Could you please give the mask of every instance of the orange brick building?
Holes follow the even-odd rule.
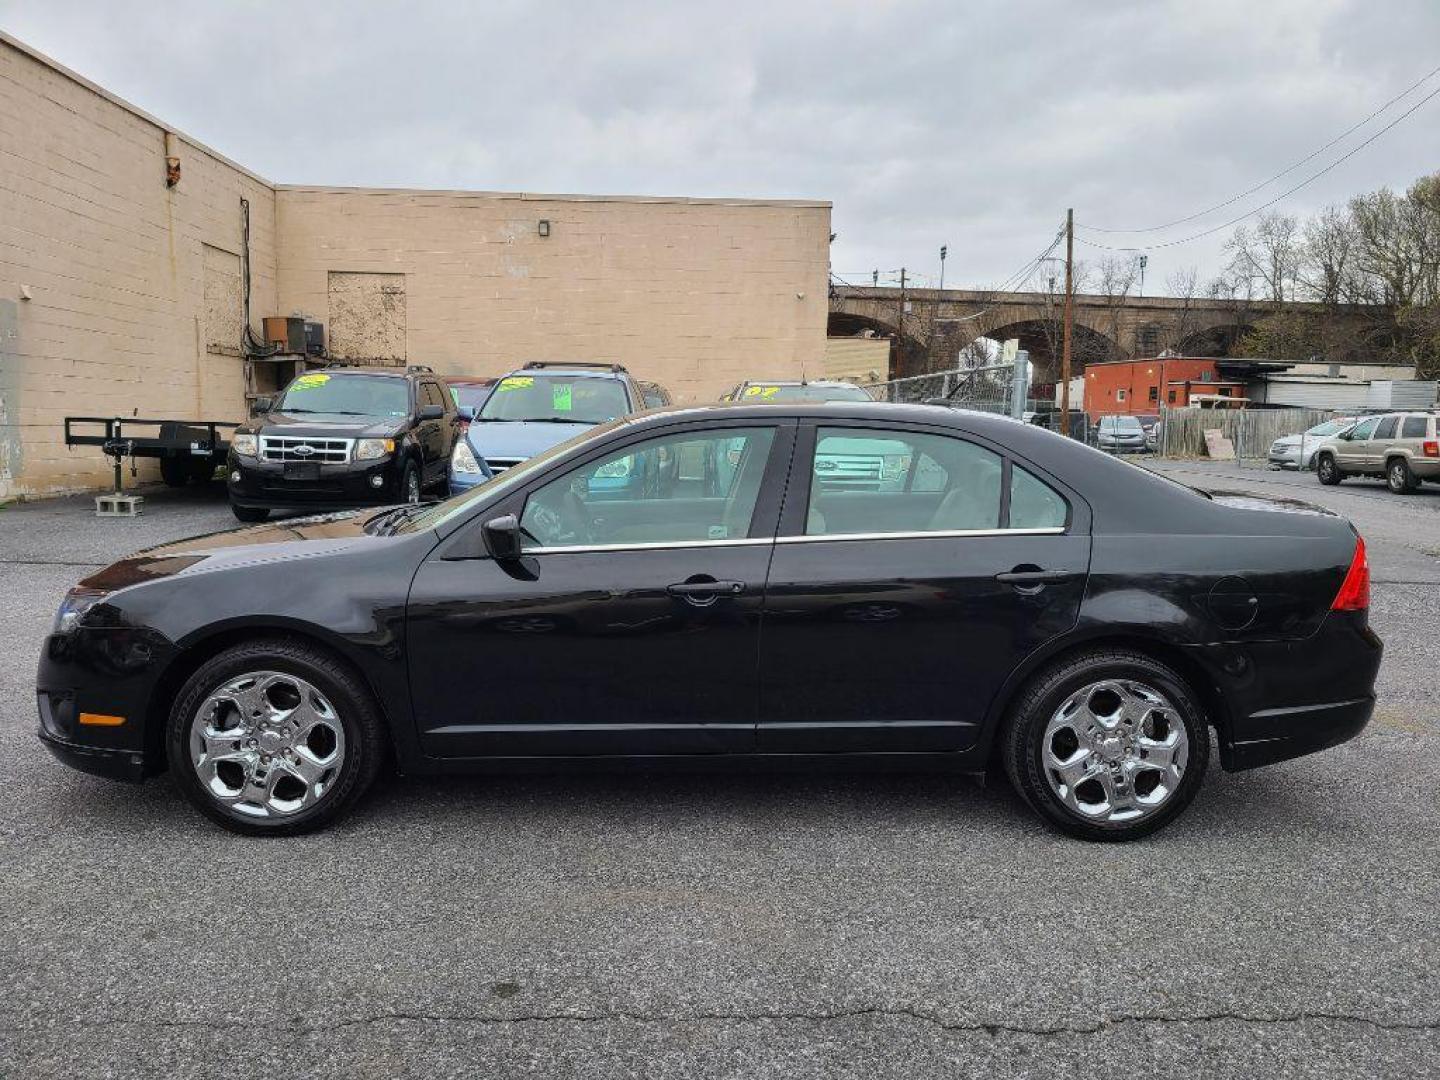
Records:
[[[1085,373],[1084,410],[1092,421],[1106,414],[1158,414],[1163,407],[1180,407],[1221,398],[1244,400],[1246,386],[1244,380],[1222,375],[1215,358],[1179,357],[1157,358],[1089,364]]]

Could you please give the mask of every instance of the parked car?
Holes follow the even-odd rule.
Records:
[[[749,403],[798,401],[870,401],[874,400],[865,389],[853,383],[837,380],[803,380],[783,381],[768,380],[754,381],[748,380],[739,384],[723,395],[721,400],[726,402]]]
[[[1404,412],[1366,418],[1326,440],[1315,453],[1317,474],[1321,484],[1334,485],[1349,476],[1383,477],[1392,492],[1410,494],[1425,480],[1440,481],[1440,434],[1436,413]]]
[[[489,395],[497,381],[495,377],[445,376],[444,381],[449,388],[460,418],[460,432],[464,432]]]
[[[1028,803],[1052,825],[1080,837],[1115,841],[1145,835],[1177,817],[1195,794],[1208,764],[1213,727],[1226,770],[1247,769],[1323,749],[1356,735],[1370,719],[1382,645],[1367,624],[1369,582],[1364,544],[1344,518],[1288,500],[1201,493],[1036,427],[986,415],[904,405],[830,402],[656,410],[583,431],[455,499],[201,537],[152,549],[90,575],[64,598],[37,673],[41,740],[66,764],[101,775],[136,780],[169,769],[179,790],[213,821],[243,833],[298,833],[329,823],[355,805],[390,754],[406,774],[456,772],[513,758],[884,756],[978,773],[1000,762]],[[833,438],[907,448],[900,482],[882,489],[832,489],[818,476],[819,448]],[[620,461],[664,452],[678,464],[675,483],[620,499],[597,497],[593,482]]]
[[[655,408],[664,407],[672,404],[671,396],[666,388],[654,381],[641,381],[637,383],[641,391],[644,407],[649,408]]]
[[[419,501],[426,490],[444,487],[447,467],[458,430],[458,415],[452,395],[429,367],[413,366],[403,371],[368,368],[334,368],[297,375],[273,401],[263,402],[261,414],[237,428],[229,449],[226,472],[230,505],[237,520],[263,522],[274,509],[324,511],[369,505]]]
[[[1128,452],[1147,452],[1150,448],[1147,443],[1146,435],[1140,420],[1137,416],[1120,414],[1101,416],[1096,429],[1096,444],[1099,449],[1115,453]]]
[[[1268,464],[1284,469],[1288,468],[1306,470],[1314,468],[1316,453],[1326,440],[1339,434],[1355,424],[1355,418],[1346,417],[1332,419],[1311,427],[1300,434],[1282,436],[1273,442],[1268,453]]]
[[[448,474],[450,493],[460,493],[591,426],[624,416],[644,407],[641,386],[618,363],[536,362],[500,378],[474,417],[463,439],[456,442]]]

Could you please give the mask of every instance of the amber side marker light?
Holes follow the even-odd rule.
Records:
[[[82,712],[79,715],[79,724],[87,726],[120,726],[126,723],[126,718],[120,716]]]
[[[1357,537],[1357,545],[1345,578],[1331,605],[1331,611],[1367,611],[1370,604],[1370,576],[1364,539]]]

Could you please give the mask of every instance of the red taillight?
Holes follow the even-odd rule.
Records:
[[[1365,544],[1362,538],[1357,538],[1357,543],[1350,567],[1342,584],[1331,605],[1331,611],[1367,611],[1370,603],[1370,576]]]
[[[1422,448],[1423,457],[1435,458],[1440,457],[1440,441],[1434,440],[1423,441]]]

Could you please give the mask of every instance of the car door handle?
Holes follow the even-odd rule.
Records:
[[[1031,586],[1067,582],[1076,576],[1075,572],[1066,570],[1046,570],[1042,569],[1026,570],[1017,569],[996,574],[995,580],[1002,583],[1023,586]]]
[[[713,599],[723,596],[741,595],[745,589],[745,583],[738,581],[699,580],[667,585],[667,593],[673,596],[700,599]]]

